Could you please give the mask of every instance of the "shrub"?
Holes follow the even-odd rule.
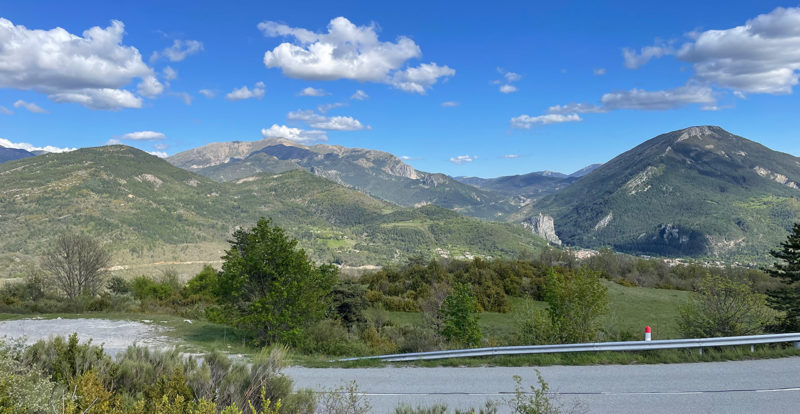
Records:
[[[481,339],[481,333],[478,321],[475,295],[473,294],[472,285],[457,283],[453,287],[453,293],[446,298],[442,306],[443,324],[441,334],[450,341],[468,346],[475,346],[479,344]]]
[[[707,274],[699,284],[697,290],[687,305],[681,308],[681,317],[679,323],[681,331],[686,337],[706,337],[752,335],[764,332],[765,328],[775,323],[778,319],[779,313],[767,307],[767,295],[754,292],[750,286],[733,280],[724,276]]]
[[[548,304],[548,312],[553,328],[553,338],[555,342],[562,343],[590,342],[596,340],[599,331],[600,317],[608,311],[608,300],[607,289],[596,272],[584,268],[572,270],[568,269],[552,268],[548,276],[544,294],[545,300]]]

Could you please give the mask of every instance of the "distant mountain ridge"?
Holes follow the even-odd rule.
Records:
[[[535,199],[557,192],[598,168],[602,164],[592,164],[577,171],[569,175],[558,172],[548,171],[538,171],[526,174],[491,178],[467,177],[454,177],[458,181],[484,189],[514,196],[522,196]]]
[[[706,256],[726,258],[761,259],[784,238],[792,223],[800,217],[800,158],[774,151],[760,144],[732,134],[717,126],[698,126],[663,134],[649,140],[607,162],[571,185],[526,207],[520,218],[542,213],[553,217],[557,236],[567,244],[588,247],[610,246],[625,252],[671,256]]]
[[[506,216],[517,210],[519,206],[508,196],[462,183],[444,174],[430,173],[414,169],[394,155],[381,151],[319,144],[307,146],[285,139],[268,139],[259,141],[245,142],[214,143],[177,154],[166,159],[174,165],[195,172],[221,182],[236,180],[263,172],[278,173],[294,169],[303,169],[313,174],[401,206],[419,206],[431,204],[451,209],[460,213],[484,219],[504,221]]]
[[[11,148],[7,148],[0,145],[0,163],[2,163],[19,159],[31,157],[35,156],[37,154],[21,149]]]

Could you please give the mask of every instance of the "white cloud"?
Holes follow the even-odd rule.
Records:
[[[153,76],[145,78],[141,81],[137,87],[137,92],[141,95],[152,98],[162,93],[164,89],[163,85]]]
[[[162,57],[163,57],[173,62],[178,62],[183,60],[188,56],[199,52],[203,50],[203,43],[195,40],[184,40],[176,39],[170,47],[166,48],[160,52],[153,52],[150,58],[151,63]]]
[[[721,30],[711,30],[689,33],[691,40],[676,48],[659,45],[642,48],[640,54],[625,48],[623,52],[626,65],[631,68],[638,68],[652,58],[667,55],[673,55],[679,60],[690,63],[694,71],[693,81],[709,83],[738,92],[776,94],[791,94],[800,76],[800,8],[786,8],[778,7],[769,13],[759,15],[747,21],[743,25]]]
[[[47,113],[47,111],[36,104],[31,102],[27,102],[22,100],[18,100],[12,105],[16,108],[23,108],[33,113]]]
[[[157,150],[165,150],[170,147],[169,146],[169,145],[165,143],[159,143],[161,142],[153,144],[153,147]]]
[[[176,70],[169,66],[167,66],[162,71],[164,79],[168,81],[176,79],[178,75]]]
[[[300,110],[293,112],[289,112],[287,116],[288,120],[294,120],[303,121],[313,128],[325,130],[352,131],[361,130],[370,128],[362,125],[360,121],[348,116],[340,116],[328,117],[318,114],[311,110]]]
[[[198,92],[206,98],[209,99],[213,99],[216,95],[217,94],[213,91],[208,89],[202,89],[198,91]]]
[[[358,90],[349,98],[352,100],[365,100],[369,98],[369,95],[367,94],[362,90]]]
[[[520,158],[520,155],[516,154],[505,154],[507,155],[503,155],[502,158],[511,159]]]
[[[459,102],[451,101],[445,101],[447,102],[442,102],[440,105],[443,107],[454,107],[459,106]]]
[[[322,97],[328,94],[322,89],[320,87],[319,89],[311,87],[306,87],[299,94],[299,96]]]
[[[187,105],[191,105],[193,100],[193,96],[186,92],[175,92],[171,93],[173,96],[177,96],[179,98]]]
[[[800,8],[783,8],[779,7],[767,14],[762,14],[740,26],[725,30],[710,30],[697,34],[693,42],[686,43],[675,53],[678,59],[692,63],[696,79],[717,84],[723,87],[750,93],[789,94],[797,84],[800,68]]]
[[[475,156],[465,155],[461,155],[459,156],[450,158],[450,162],[460,165],[464,163],[469,163],[473,161],[479,157]]]
[[[517,87],[514,86],[509,84],[504,84],[499,87],[499,91],[506,94],[516,92],[518,91]]]
[[[375,25],[357,26],[344,17],[338,17],[331,20],[327,28],[327,33],[315,33],[302,28],[296,28],[270,21],[259,23],[258,27],[266,37],[293,37],[297,43],[284,42],[265,54],[263,61],[267,68],[280,68],[285,76],[308,80],[325,80],[348,79],[364,82],[375,82],[388,83],[397,88],[408,92],[423,93],[435,83],[439,77],[453,76],[455,71],[446,66],[439,66],[434,63],[424,64],[414,68],[401,69],[408,59],[421,57],[421,49],[413,40],[404,36],[398,37],[395,42],[379,40]]]
[[[118,139],[114,138],[112,138],[108,140],[105,145],[123,145],[122,141]]]
[[[258,82],[252,90],[245,86],[234,90],[226,95],[226,99],[236,101],[254,98],[261,99],[265,94],[265,86],[263,82]]]
[[[135,47],[122,45],[122,38],[124,34],[124,23],[115,20],[105,29],[95,26],[83,32],[81,36],[74,35],[59,27],[51,30],[31,30],[21,25],[16,25],[6,19],[0,17],[0,87],[34,91],[48,95],[53,102],[76,102],[93,109],[140,108],[143,100],[124,88],[136,78],[140,78],[139,90],[153,96],[160,94],[154,71],[143,62],[140,53]]]
[[[269,129],[262,129],[261,131],[263,138],[283,138],[302,143],[306,143],[318,141],[327,141],[327,135],[324,131],[314,130],[305,130],[298,128],[293,128],[282,125],[273,124]]]
[[[166,135],[160,132],[152,131],[138,131],[136,132],[127,133],[118,137],[119,138],[124,140],[145,141],[162,140],[166,139]]]
[[[165,152],[159,151],[147,151],[147,153],[158,157],[161,158],[167,158],[168,156],[169,155]]]
[[[606,69],[604,68],[597,68],[593,69],[593,74],[597,76],[601,76],[606,74]]]
[[[0,106],[0,114],[11,115],[14,113],[14,112],[4,106]]]
[[[399,157],[401,160],[406,161],[420,160],[423,158],[417,157],[413,157],[405,155],[403,155]]]
[[[335,108],[347,106],[347,104],[342,102],[338,102],[334,103],[331,103],[317,106],[318,111],[322,113],[323,114]]]
[[[502,76],[503,74],[503,79],[491,81],[492,84],[501,85],[498,89],[501,93],[507,94],[517,92],[518,88],[511,84],[522,79],[522,75],[514,72],[507,71],[502,68],[498,67],[497,70]]]
[[[548,108],[548,113],[555,114],[585,113],[603,113],[608,111],[601,106],[585,103],[571,103],[564,105],[555,105]]]
[[[652,91],[648,91],[637,89],[626,91],[615,92],[604,94],[601,99],[602,107],[608,110],[626,109],[649,110],[661,110],[672,109],[684,106],[688,104],[714,104],[716,101],[711,87],[694,84],[688,84],[688,85],[669,90]]]
[[[533,124],[540,124],[545,125],[550,124],[572,122],[579,122],[583,119],[577,114],[548,114],[532,117],[528,115],[520,115],[511,119],[511,124],[512,128],[526,129],[530,129]]]
[[[51,146],[38,147],[28,143],[15,143],[3,138],[0,138],[0,146],[7,148],[22,149],[30,152],[37,151],[43,151],[53,153],[58,153],[74,151],[77,149],[68,147],[62,148]]]
[[[623,51],[624,64],[629,69],[637,69],[644,65],[652,59],[657,58],[674,53],[674,49],[670,46],[662,45],[660,46],[650,46],[644,47],[637,53],[636,51],[629,48],[624,48]]]
[[[398,71],[394,73],[389,83],[396,88],[407,92],[423,94],[429,89],[442,77],[450,77],[455,75],[455,71],[447,66],[440,66],[435,63],[426,63],[416,67],[409,68],[403,71]]]

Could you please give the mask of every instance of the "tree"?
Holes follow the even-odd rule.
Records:
[[[453,291],[444,301],[442,306],[443,324],[441,333],[446,338],[451,341],[468,346],[475,346],[479,344],[481,339],[481,332],[478,324],[477,305],[477,300],[472,290],[472,286],[468,284],[455,283],[453,286]]]
[[[309,259],[304,250],[297,248],[297,241],[287,236],[281,228],[272,224],[272,220],[261,218],[251,230],[240,229],[234,232],[231,247],[223,257],[224,262],[218,277],[217,295],[224,306],[220,318],[251,333],[258,343],[273,343],[278,341],[289,344],[297,344],[301,338],[303,329],[324,317],[325,313],[330,307],[330,295],[339,271],[332,265],[315,266]]]
[[[596,340],[599,329],[599,318],[608,311],[608,289],[602,282],[596,272],[583,268],[573,270],[567,269],[551,268],[544,289],[544,298],[549,306],[548,311],[553,329],[553,341],[560,343],[567,343],[588,342]]]
[[[97,240],[87,235],[75,233],[63,233],[54,241],[45,257],[43,258],[42,267],[52,275],[56,284],[68,298],[74,299],[82,295],[95,295],[103,284],[103,278],[111,259],[110,255],[100,244]]]
[[[769,292],[770,306],[787,314],[782,324],[782,329],[788,331],[797,331],[800,327],[800,282],[800,246],[800,223],[794,223],[792,232],[787,236],[787,240],[781,243],[780,249],[770,251],[770,255],[777,259],[772,268],[763,269],[771,276],[777,278],[784,284],[782,288]]]
[[[682,333],[687,337],[712,337],[750,335],[762,333],[766,327],[774,323],[777,318],[777,312],[767,306],[766,295],[755,292],[746,284],[735,281],[728,277],[706,273],[689,303],[680,310],[681,317],[679,323]]]

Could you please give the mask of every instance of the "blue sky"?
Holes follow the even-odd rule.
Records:
[[[655,135],[693,125],[714,124],[783,152],[800,155],[800,102],[795,93],[800,67],[800,10],[798,3],[763,1],[577,2],[489,2],[481,4],[422,2],[272,2],[164,1],[110,2],[2,1],[0,8],[0,145],[71,148],[119,142],[164,155],[214,142],[283,136],[304,142],[379,149],[404,157],[416,169],[451,174],[489,177],[545,170],[571,172],[589,164],[603,162]]]

